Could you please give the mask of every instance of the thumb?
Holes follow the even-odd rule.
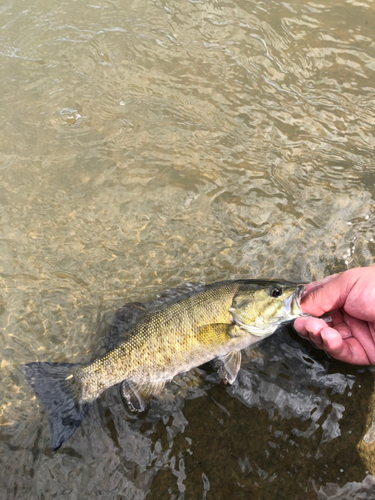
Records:
[[[306,286],[306,291],[304,296],[301,300],[301,307],[304,312],[317,316],[321,316],[326,313],[344,306],[348,293],[353,285],[351,276],[346,272],[330,276],[312,283]]]

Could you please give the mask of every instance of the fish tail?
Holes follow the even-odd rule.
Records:
[[[33,362],[23,366],[23,371],[29,384],[30,384],[36,395],[42,402],[48,411],[48,418],[52,436],[51,439],[51,448],[56,451],[75,431],[79,426],[91,407],[90,403],[80,401],[77,395],[75,387],[72,381],[73,377],[72,370],[77,364],[57,363],[42,362],[44,363]]]

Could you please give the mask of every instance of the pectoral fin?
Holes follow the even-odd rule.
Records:
[[[225,355],[215,358],[212,362],[213,367],[218,373],[222,380],[226,383],[233,384],[237,376],[241,363],[241,351],[233,351]]]
[[[231,323],[219,323],[215,324],[211,324],[205,325],[199,329],[199,336],[202,340],[202,342],[207,343],[207,339],[214,339],[216,343],[228,342],[231,339],[247,335],[246,331],[239,326],[235,324]]]
[[[128,380],[124,380],[121,384],[120,389],[121,394],[127,404],[129,408],[132,412],[140,412],[145,410],[149,406],[149,401],[153,396],[157,396],[163,389],[165,385],[165,381],[153,383],[137,384],[133,382]]]

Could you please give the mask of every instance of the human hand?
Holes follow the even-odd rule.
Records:
[[[357,365],[375,365],[375,266],[360,268],[356,268],[320,280],[307,285],[301,303],[302,310],[314,316],[321,316],[329,312],[332,320],[328,323],[322,319],[314,317],[302,317],[295,320],[294,325],[295,330],[302,336],[310,340],[320,349],[324,350],[333,357],[338,360]]]

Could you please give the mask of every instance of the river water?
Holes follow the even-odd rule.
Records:
[[[257,499],[320,500],[355,497],[360,490],[373,499],[375,474],[360,457],[356,447],[364,432],[367,407],[374,381],[372,370],[336,363],[285,328],[246,353],[236,384],[225,388],[206,366],[177,377],[147,411],[135,418],[127,413],[115,387],[100,398],[73,437],[57,452],[50,451],[47,415],[24,378],[20,365],[33,361],[84,362],[99,354],[114,312],[127,301],[151,301],[158,293],[186,282],[207,282],[238,278],[281,278],[301,282],[374,262],[375,180],[374,156],[375,138],[375,4],[373,0],[279,1],[149,0],[41,1],[8,0],[0,8],[0,176],[0,323],[1,357],[0,458],[3,499]]]

